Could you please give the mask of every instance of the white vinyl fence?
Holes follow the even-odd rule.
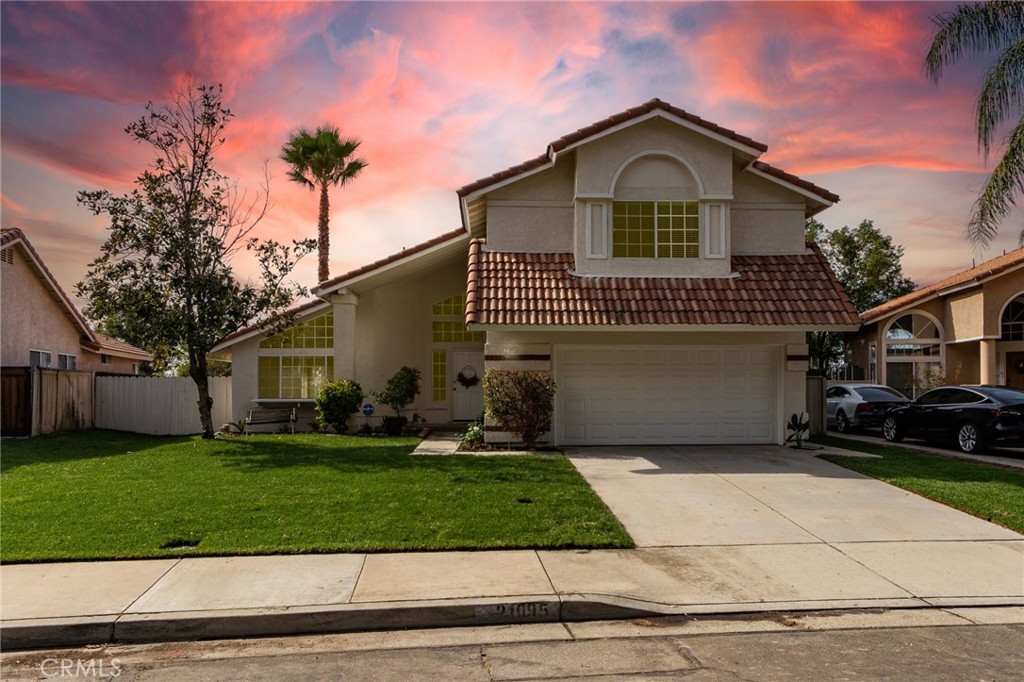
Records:
[[[95,380],[95,427],[155,435],[182,435],[200,433],[202,429],[198,409],[198,392],[191,378],[172,377],[97,376]],[[209,377],[210,394],[213,399],[212,416],[215,430],[231,419],[231,377]]]

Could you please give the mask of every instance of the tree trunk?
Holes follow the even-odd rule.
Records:
[[[329,209],[328,186],[326,181],[322,181],[321,186],[318,227],[318,251],[319,261],[318,278],[319,282],[323,282],[329,279]]]
[[[212,420],[212,410],[213,400],[209,392],[209,387],[206,354],[189,349],[190,361],[189,373],[197,388],[199,398],[197,402],[202,426],[202,438],[211,439],[215,437],[215,432]]]

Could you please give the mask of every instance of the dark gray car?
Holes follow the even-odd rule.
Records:
[[[828,425],[841,433],[846,433],[854,429],[881,426],[886,414],[893,408],[911,402],[901,392],[883,385],[858,383],[832,385],[826,392],[826,415]]]

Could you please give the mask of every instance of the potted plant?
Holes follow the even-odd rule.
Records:
[[[420,391],[420,371],[415,368],[404,366],[397,371],[388,381],[384,390],[374,392],[373,397],[379,403],[389,406],[395,411],[395,416],[384,416],[382,427],[386,435],[400,435],[407,421],[401,414],[402,409],[411,404]]]

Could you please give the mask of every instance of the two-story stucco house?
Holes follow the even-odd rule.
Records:
[[[806,330],[855,331],[859,318],[819,251],[804,242],[804,221],[839,200],[835,194],[759,161],[767,146],[655,99],[553,141],[541,156],[458,189],[463,226],[435,239],[318,285],[317,300],[299,307],[296,327],[272,338],[256,328],[243,329],[220,342],[213,356],[232,359],[235,419],[258,403],[308,403],[323,378],[353,378],[365,388],[379,388],[403,364],[422,369],[426,388],[410,411],[434,423],[475,419],[483,412],[480,378],[488,368],[524,368],[551,372],[558,385],[552,439],[556,444],[773,443],[784,441],[787,417],[805,410]],[[508,438],[491,430],[490,441]]]
[[[39,367],[116,374],[137,374],[139,363],[153,360],[153,356],[146,351],[93,330],[49,270],[22,230],[15,228],[4,228],[0,237],[0,312],[0,366]]]
[[[932,386],[936,379],[965,384],[994,384],[1024,387],[1024,249],[1016,249],[935,282],[862,313],[864,326],[850,341],[852,365],[866,369],[865,378],[897,388],[909,397],[915,397]]]

